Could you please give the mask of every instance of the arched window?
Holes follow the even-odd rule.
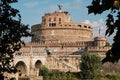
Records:
[[[26,64],[22,61],[20,61],[16,64],[15,68],[16,66],[16,68],[21,74],[26,75],[27,75],[27,68]]]
[[[42,66],[42,62],[39,60],[37,60],[35,64],[35,68],[41,68]]]

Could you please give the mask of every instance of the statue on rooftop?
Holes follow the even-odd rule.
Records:
[[[58,5],[59,11],[61,11],[63,6],[64,5]]]

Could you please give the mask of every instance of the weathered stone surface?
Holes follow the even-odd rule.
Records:
[[[80,23],[76,23],[72,22],[72,20],[70,14],[67,12],[55,12],[53,13],[49,13],[45,14],[42,18],[42,22],[41,24],[37,24],[32,26],[32,32],[34,35],[32,38],[32,42],[36,42],[41,41],[45,42],[46,41],[72,41],[70,42],[75,41],[88,41],[92,40],[92,35],[93,35],[92,31],[93,29],[91,25],[87,24]]]
[[[32,42],[26,43],[26,46],[23,46],[19,51],[15,53],[14,58],[14,64],[20,72],[18,73],[19,75],[19,77],[24,77],[26,76],[32,79],[31,76],[36,76],[36,78],[39,77],[39,68],[41,68],[41,66],[44,66],[51,70],[67,71],[76,72],[80,71],[80,68],[79,68],[81,60],[81,53],[86,52],[94,53],[99,55],[102,57],[106,56],[105,55],[105,52],[111,48],[106,46],[105,47],[106,41],[107,40],[103,37],[97,37],[94,39],[92,38],[93,33],[93,29],[91,25],[87,24],[79,23],[73,23],[69,13],[67,12],[55,12],[53,13],[49,13],[45,14],[42,18],[42,23],[40,24],[33,25],[31,30],[34,35],[32,38]],[[51,54],[47,55],[47,53],[48,52]]]

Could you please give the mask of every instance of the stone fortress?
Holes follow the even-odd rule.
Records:
[[[32,40],[20,49],[20,51],[16,52],[15,55],[14,60],[14,64],[20,72],[21,76],[38,76],[39,70],[40,67],[43,66],[47,67],[49,69],[54,71],[55,70],[63,71],[67,72],[68,71],[73,72],[77,72],[81,70],[79,68],[80,64],[81,54],[85,52],[88,52],[97,54],[104,58],[105,54],[105,53],[110,47],[105,46],[106,44],[106,38],[101,36],[93,38],[93,28],[92,26],[88,24],[78,23],[74,23],[69,13],[67,12],[62,11],[60,5],[59,7],[59,11],[51,13],[48,13],[43,16],[42,17],[42,23],[40,24],[36,24],[32,26],[31,31],[33,34]]]

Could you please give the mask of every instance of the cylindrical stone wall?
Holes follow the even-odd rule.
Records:
[[[92,40],[93,32],[92,34],[93,29],[91,25],[87,24],[79,23],[73,23],[69,13],[67,12],[53,12],[55,13],[51,13],[45,14],[42,18],[42,22],[41,24],[33,25],[31,30],[32,30],[33,35],[32,40],[32,42],[36,42],[43,41],[43,42],[48,41],[63,41],[61,42],[67,41],[71,42],[80,41],[90,41]]]

